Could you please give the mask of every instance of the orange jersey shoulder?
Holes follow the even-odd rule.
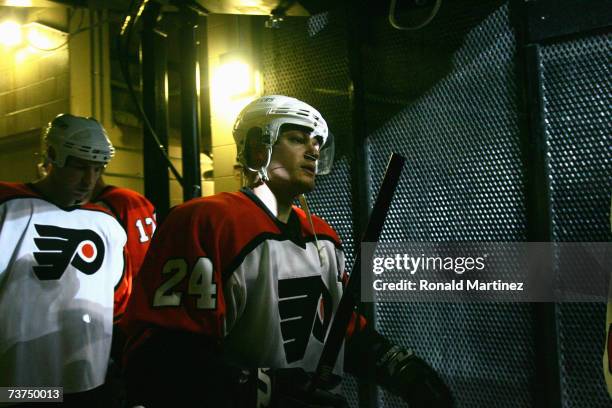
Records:
[[[165,256],[175,256],[185,254],[187,246],[199,256],[203,255],[213,258],[219,263],[218,268],[222,271],[226,271],[231,268],[232,261],[250,244],[258,238],[281,233],[279,228],[270,217],[262,216],[261,211],[251,199],[242,193],[221,193],[207,197],[195,199],[174,208],[167,217],[160,229],[159,243],[155,242],[153,246],[166,248],[175,251]],[[196,254],[188,254],[195,257]]]
[[[151,202],[145,197],[139,193],[130,189],[114,186],[107,186],[98,194],[94,201],[100,201],[112,203],[117,203],[117,206],[138,207],[145,207],[152,210],[154,208]]]
[[[312,214],[312,220],[315,231],[317,235],[318,239],[325,238],[329,239],[334,242],[337,247],[341,247],[341,242],[339,237],[333,228],[322,219],[316,215]],[[308,236],[312,235],[312,228],[305,212],[300,208],[294,206],[293,208],[300,221],[304,235]]]
[[[151,216],[155,213],[155,209],[153,205],[148,199],[137,192],[129,189],[113,186],[107,186],[91,201],[105,204],[123,223],[129,218],[140,215],[145,216]]]
[[[22,183],[0,182],[0,204],[13,199],[30,198],[40,199],[48,202],[52,202],[47,199],[30,183]],[[113,216],[112,212],[101,206],[91,203],[62,209],[66,210],[67,209],[78,208],[95,211],[99,211]]]
[[[21,183],[0,182],[0,203],[2,203],[12,199],[23,198],[42,198],[39,194],[30,188],[27,184]]]

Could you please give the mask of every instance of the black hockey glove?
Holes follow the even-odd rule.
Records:
[[[257,369],[257,407],[282,408],[349,408],[346,400],[340,395],[332,392],[331,389],[335,388],[340,382],[340,377],[335,376],[337,380],[332,384],[315,389],[312,393],[307,391],[313,375],[300,368],[266,369]]]
[[[411,350],[392,344],[373,329],[366,329],[361,332],[355,333],[352,338],[347,344],[347,356],[345,362],[345,367],[348,372],[365,379],[369,378],[367,361],[362,356],[373,355],[375,362],[375,375],[377,383],[403,399],[409,404],[410,408],[448,408],[453,407],[453,400],[449,389],[437,373]]]
[[[377,376],[380,384],[395,394],[403,398],[411,408],[444,408],[453,406],[450,390],[435,371],[424,361],[415,355],[412,351],[393,344],[377,362]]]

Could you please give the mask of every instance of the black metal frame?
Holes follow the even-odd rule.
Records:
[[[198,68],[197,61],[197,50],[198,42],[195,29],[198,23],[198,14],[190,8],[185,7],[180,10],[181,22],[179,38],[181,61],[180,73],[181,87],[181,129],[182,151],[182,170],[184,183],[183,196],[184,202],[201,195],[201,183],[199,129],[199,106],[197,94],[196,73]]]
[[[543,102],[540,66],[540,51],[537,45],[520,46],[517,59],[523,63],[519,70],[519,83],[524,83],[523,102],[517,105],[522,107],[523,111],[521,116],[523,119],[521,136],[523,151],[525,174],[527,222],[527,240],[534,242],[550,242],[552,238],[552,225],[550,209],[550,190],[546,160],[546,147],[544,131]],[[557,305],[553,303],[533,303],[533,310],[535,325],[535,356],[536,380],[541,387],[534,387],[533,392],[535,407],[562,407],[560,376],[557,321],[556,317]]]
[[[197,57],[200,62],[199,66],[200,82],[199,115],[200,121],[200,130],[202,146],[201,147],[204,153],[212,157],[212,139],[211,122],[209,72],[208,67],[208,37],[207,33],[208,21],[206,16],[200,16],[198,19],[198,25],[197,29],[198,37],[198,50]]]
[[[158,16],[161,10],[159,3],[153,2],[143,11],[143,23],[141,41],[142,99],[143,109],[163,146],[168,146],[168,110],[166,89],[167,51],[166,38],[163,33],[156,29]],[[164,219],[169,210],[170,197],[169,176],[165,158],[147,126],[143,126],[143,145],[144,189],[146,197],[155,205],[159,223]]]
[[[353,234],[355,245],[360,245],[362,236],[365,232],[368,216],[371,206],[371,188],[367,171],[369,158],[367,140],[366,104],[362,62],[364,57],[362,51],[367,23],[366,5],[364,1],[356,1],[354,2],[346,2],[345,6],[347,33],[348,60],[350,80],[348,88],[351,119],[351,128],[353,136],[349,150],[351,157],[350,164],[353,225],[354,229]],[[358,389],[360,406],[373,407],[377,406],[378,390],[374,376],[375,370],[375,362],[371,355],[367,363],[370,368],[368,372],[372,374],[372,378],[359,380]],[[375,328],[375,303],[360,303],[359,309],[371,326]],[[356,259],[359,259],[360,247],[355,247]]]

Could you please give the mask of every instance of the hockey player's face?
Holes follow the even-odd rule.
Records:
[[[56,187],[66,199],[66,203],[71,205],[84,202],[88,200],[92,193],[97,181],[102,174],[104,169],[104,164],[97,162],[72,157],[68,157],[64,167],[55,167],[54,172],[54,178]]]
[[[320,146],[318,138],[310,138],[309,133],[302,130],[289,130],[282,133],[274,146],[268,172],[270,179],[269,184],[272,189],[294,197],[300,194],[311,191],[314,187],[315,183],[316,161],[318,159]]]

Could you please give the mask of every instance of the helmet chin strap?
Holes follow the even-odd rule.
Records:
[[[262,181],[265,182],[269,181],[268,171],[268,167],[270,163],[272,154],[272,145],[267,145],[267,155],[266,164],[259,169],[258,173]]]
[[[306,214],[315,240],[315,245],[317,249],[317,253],[320,261],[320,266],[323,267],[324,263],[323,261],[324,255],[320,246],[314,226],[311,213],[309,209],[305,195],[303,193],[298,197],[302,208]]]

